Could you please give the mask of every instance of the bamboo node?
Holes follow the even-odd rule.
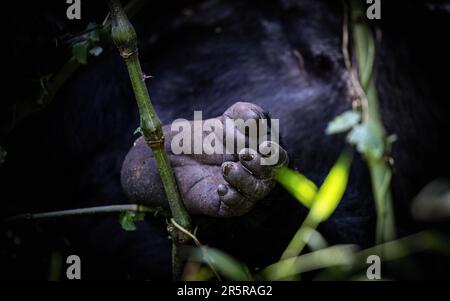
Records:
[[[151,148],[159,146],[164,144],[165,138],[164,134],[160,139],[156,139],[154,140],[145,138],[145,139],[147,143]]]

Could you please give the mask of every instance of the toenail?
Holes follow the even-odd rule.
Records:
[[[225,164],[223,168],[223,173],[226,177],[228,175],[232,167],[232,165],[230,164]]]
[[[246,161],[250,161],[254,159],[254,154],[248,153],[244,153],[242,156],[242,158]]]
[[[218,194],[221,196],[227,195],[225,194],[229,191],[228,190],[227,186],[226,186],[222,184],[220,184],[217,189]]]

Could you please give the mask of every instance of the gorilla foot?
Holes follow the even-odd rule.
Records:
[[[266,118],[267,114],[259,107],[250,103],[238,102],[225,111],[223,115],[216,118],[203,121],[205,123],[215,121],[225,130],[216,132],[216,143],[223,143],[219,149],[228,150],[224,153],[190,153],[174,154],[172,140],[177,134],[170,130],[175,127],[164,126],[163,130],[166,137],[166,147],[184,203],[188,211],[193,214],[203,214],[216,217],[229,217],[242,215],[250,211],[258,201],[268,195],[275,185],[273,173],[279,166],[287,164],[288,158],[286,151],[273,141],[264,141],[260,144],[249,148],[249,141],[255,140],[250,131],[237,126],[230,127],[228,121],[233,120],[240,120],[246,122],[250,120],[260,121]],[[146,144],[144,139],[140,136],[136,141],[124,160],[121,175],[122,186],[127,197],[133,202],[153,206],[163,206],[167,207],[167,203],[151,150]],[[229,145],[225,145],[225,136],[232,136],[234,140],[232,153],[229,151]],[[273,157],[276,152],[276,162],[267,163],[269,155]],[[202,141],[213,133],[202,133]],[[196,135],[190,135],[189,140]],[[260,131],[255,131],[259,135]]]

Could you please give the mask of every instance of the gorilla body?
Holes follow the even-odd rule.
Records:
[[[192,119],[194,110],[202,110],[204,118],[219,116],[237,101],[251,102],[268,111],[271,117],[279,119],[282,143],[289,155],[290,166],[300,171],[319,185],[345,146],[343,135],[327,136],[324,131],[329,121],[342,112],[351,109],[352,101],[348,91],[348,76],[342,56],[342,7],[339,2],[305,1],[277,1],[264,3],[212,1],[193,5],[191,10],[159,18],[152,12],[141,12],[135,21],[140,44],[140,57],[144,72],[155,77],[147,82],[151,98],[162,123],[167,125],[177,118]],[[32,130],[22,127],[16,136],[32,145],[42,145],[42,149],[28,154],[20,164],[29,171],[20,180],[33,183],[29,190],[15,192],[16,198],[24,200],[36,195],[43,195],[48,201],[45,206],[34,204],[27,207],[37,210],[127,203],[127,199],[121,187],[120,174],[123,161],[135,138],[132,134],[138,126],[139,118],[135,101],[124,63],[114,49],[79,70],[60,92],[56,100],[31,122],[42,125]],[[446,147],[437,148],[448,124],[440,101],[430,102],[431,92],[419,85],[421,72],[408,65],[414,54],[405,55],[401,51],[410,40],[385,33],[379,47],[377,70],[383,120],[388,132],[397,134],[398,139],[393,148],[394,170],[393,191],[401,235],[411,231],[406,213],[407,203],[426,182],[445,171],[442,166]],[[253,267],[263,267],[278,258],[305,217],[307,210],[278,186],[249,212],[241,217],[216,218],[199,215],[194,216],[200,241],[224,250]],[[115,216],[96,216],[70,219],[65,227],[86,246],[88,251],[106,260],[114,259],[125,273],[114,275],[156,279],[170,277],[170,242],[166,237],[164,221],[159,222],[148,216],[134,232],[123,232]],[[362,159],[356,154],[352,167],[349,184],[343,199],[332,217],[318,228],[330,243],[353,243],[363,247],[373,244],[375,215],[369,175]],[[25,149],[11,147],[10,158],[22,158]],[[20,181],[18,176],[10,180]]]

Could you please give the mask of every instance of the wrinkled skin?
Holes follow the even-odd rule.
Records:
[[[279,147],[278,163],[273,165],[261,165],[262,155],[256,151],[249,148],[237,149],[235,154],[209,154],[174,155],[170,146],[174,134],[169,126],[164,126],[163,130],[165,135],[165,145],[175,174],[179,189],[188,212],[192,214],[202,214],[215,217],[223,217],[240,216],[246,214],[255,206],[257,201],[268,195],[275,185],[273,177],[274,171],[277,167],[287,164],[287,153]],[[161,206],[168,207],[156,164],[151,151],[144,138],[140,137],[135,142],[124,161],[121,173],[122,186],[127,197],[133,202],[153,207]],[[239,102],[227,109],[221,117],[217,118],[225,128],[225,119],[246,121],[250,119],[256,120],[268,117],[261,108],[250,103]],[[244,133],[239,132],[235,128],[225,129],[224,135],[229,131],[233,131],[234,144],[238,145],[236,140],[248,140]],[[225,144],[226,139],[219,139]]]

